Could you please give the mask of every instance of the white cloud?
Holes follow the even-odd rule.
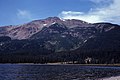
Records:
[[[93,14],[89,13],[91,14],[88,13],[86,13],[80,12],[83,14],[76,14],[78,15],[74,14],[79,12],[71,11],[62,11],[61,14],[59,14],[60,17],[64,19],[78,19],[83,20],[88,22],[92,22],[90,23],[95,22],[99,22],[100,21],[99,16],[97,16]],[[71,14],[65,14],[63,13],[68,13],[66,12],[71,12]]]
[[[66,14],[66,15],[70,14],[72,15],[76,15],[85,14],[83,12],[79,12],[67,11],[63,11],[62,14]]]
[[[102,1],[102,3],[103,5],[107,3],[106,2],[110,5],[104,6],[103,7],[101,6],[96,7],[98,8],[91,9],[86,13],[82,12],[70,11],[62,11],[59,15],[59,17],[66,19],[78,19],[93,23],[100,22],[111,22],[120,24],[120,3],[119,5],[120,1],[120,0],[89,0],[97,4]]]
[[[18,9],[17,14],[18,19],[31,20],[32,20],[32,16],[30,12],[26,10],[22,10]]]
[[[113,0],[89,0],[95,3],[100,3],[98,4],[103,3],[107,3]]]

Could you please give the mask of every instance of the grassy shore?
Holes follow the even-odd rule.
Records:
[[[35,65],[73,65],[86,66],[111,66],[120,67],[120,64],[66,64],[59,62],[55,63],[47,63],[43,64],[39,63],[10,63],[13,64],[22,64]]]
[[[77,65],[86,66],[116,66],[120,67],[120,64],[79,64]]]
[[[83,64],[71,63],[58,62],[54,63],[48,63],[46,64],[55,65],[61,65],[59,64],[64,65],[74,65],[87,66],[116,66],[120,67],[120,64]]]
[[[73,65],[86,66],[115,66],[118,67],[116,66],[120,67],[120,64],[78,64],[74,63],[76,64],[70,63],[65,63],[61,62],[57,62],[55,63],[43,63],[45,64],[37,63],[0,63],[1,64],[21,64],[34,65]]]

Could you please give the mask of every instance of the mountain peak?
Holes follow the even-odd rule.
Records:
[[[104,29],[101,27],[104,27],[106,31],[107,30],[110,30],[114,28],[115,27],[110,27],[113,26],[112,24],[106,25],[106,23],[98,23],[94,24],[88,23],[84,21],[75,19],[61,19],[58,17],[49,17],[45,19],[35,20],[31,22],[27,23],[23,25],[15,26],[11,26],[13,25],[9,26],[1,27],[0,30],[0,36],[8,36],[12,38],[13,39],[27,39],[31,37],[33,35],[41,31],[44,27],[48,27],[54,24],[58,23],[60,26],[58,27],[64,27],[64,26],[68,28],[68,29],[78,27],[95,27],[100,29]],[[56,26],[58,25],[53,25]],[[116,26],[115,24],[114,26]],[[112,26],[109,26],[110,25]]]
[[[60,20],[60,18],[58,17],[49,17],[44,20]]]

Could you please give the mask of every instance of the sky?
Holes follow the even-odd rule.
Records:
[[[43,19],[48,17],[52,17],[56,16],[61,18],[62,19],[77,19],[85,21],[90,23],[105,22],[109,22],[117,24],[120,24],[120,0],[0,0],[0,26],[11,25],[16,25],[23,24],[29,22],[33,20]]]

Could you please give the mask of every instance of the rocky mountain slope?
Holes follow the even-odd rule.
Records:
[[[104,40],[104,42],[102,46],[104,47],[108,47],[106,46],[113,47],[108,45],[107,44],[111,44],[107,42],[111,42],[111,43],[115,41],[114,45],[118,45],[116,49],[118,49],[119,45],[119,39],[118,39],[120,36],[119,31],[120,33],[120,26],[118,25],[107,23],[97,23],[93,24],[89,23],[79,20],[71,19],[73,20],[63,20],[57,17],[50,17],[45,19],[32,21],[32,22],[21,25],[13,26],[8,26],[0,27],[0,37],[1,35],[0,42],[0,53],[22,53],[45,54],[57,52],[66,51],[72,51],[76,50],[80,48],[85,48],[86,46],[91,48],[93,47],[97,48]],[[96,44],[98,44],[98,46],[96,47]],[[106,44],[105,46],[104,46],[105,42]],[[100,44],[99,43],[100,40]]]
[[[83,21],[77,20],[72,19],[74,20],[61,20],[60,18],[56,17],[47,17],[49,18],[39,20],[35,20],[31,22],[21,25],[12,26],[14,25],[0,27],[0,36],[8,36],[12,38],[13,39],[21,39],[19,40],[24,39],[28,39],[29,38],[34,34],[35,34],[40,31],[45,27],[49,27],[51,25],[55,23],[63,24],[68,27],[71,28],[71,27],[82,26],[80,27],[88,26],[88,23]]]

